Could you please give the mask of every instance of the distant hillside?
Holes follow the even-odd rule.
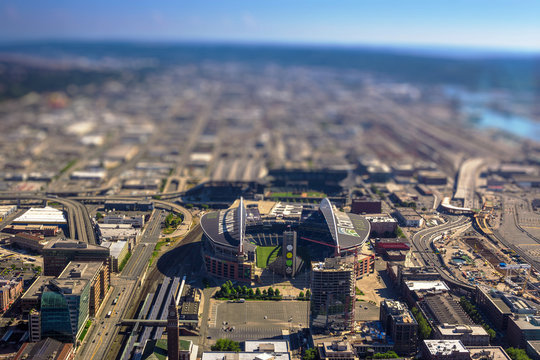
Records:
[[[397,49],[304,47],[260,45],[167,44],[159,43],[87,42],[79,43],[41,42],[34,43],[0,45],[0,53],[10,53],[32,55],[49,58],[81,57],[99,61],[106,58],[133,59],[142,59],[151,60],[159,66],[179,64],[199,63],[203,61],[224,62],[239,62],[255,66],[271,63],[287,66],[319,66],[345,70],[352,69],[370,72],[400,81],[423,84],[447,84],[464,86],[472,90],[483,90],[493,88],[499,88],[522,92],[540,92],[540,56],[499,54],[491,57],[462,57],[415,53],[411,51]],[[0,81],[6,79],[4,71]]]

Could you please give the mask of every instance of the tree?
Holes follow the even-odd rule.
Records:
[[[389,352],[382,353],[378,353],[374,354],[373,359],[384,359],[399,358],[398,354],[394,351],[387,351]]]
[[[511,348],[507,348],[506,351],[511,358],[513,360],[531,360],[529,356],[528,357],[525,351],[525,350],[517,348],[509,347]]]
[[[318,359],[318,353],[316,349],[314,348],[310,348],[305,351],[303,357],[302,355],[302,360],[314,360]]]
[[[276,289],[274,292],[274,296],[279,297],[280,296],[280,292],[279,289]]]
[[[260,298],[261,296],[261,292],[259,288],[257,288],[255,292],[255,296],[256,298]]]
[[[306,292],[305,296],[307,300],[309,300],[311,296],[311,292],[309,288]]]
[[[103,218],[103,214],[102,214],[99,212],[97,212],[95,217],[96,219],[97,220],[101,220],[99,219]]]
[[[253,298],[255,294],[254,293],[253,289],[251,287],[248,291],[248,298]]]
[[[238,352],[240,351],[240,347],[239,343],[229,339],[223,338],[222,339],[218,339],[215,344],[211,346],[211,350],[214,351],[231,351]]]
[[[419,328],[419,334],[422,339],[429,339],[430,336],[432,332],[432,329],[425,318],[419,310],[415,307],[414,306],[411,310],[418,324]]]
[[[269,287],[267,291],[267,293],[269,297],[273,297],[274,295],[274,291],[272,287]]]
[[[298,298],[300,299],[304,299],[304,292],[302,291],[300,291]]]

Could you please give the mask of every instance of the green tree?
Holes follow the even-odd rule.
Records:
[[[525,351],[525,350],[517,348],[509,347],[511,348],[507,348],[506,351],[511,358],[513,360],[531,360],[529,356],[528,357]]]
[[[240,345],[239,343],[229,339],[223,338],[222,339],[218,339],[215,344],[211,346],[211,350],[214,351],[230,351],[239,352],[240,350]]]
[[[259,288],[257,288],[255,292],[255,296],[256,298],[260,298],[261,296],[261,292]]]
[[[99,212],[97,212],[95,217],[96,219],[97,220],[101,220],[99,219],[103,218],[103,214],[102,214]]]
[[[269,297],[273,297],[274,295],[274,289],[271,287],[269,287],[267,291],[267,293]]]
[[[387,351],[389,352],[382,353],[378,353],[374,354],[373,359],[386,359],[399,358],[398,354],[394,351]]]
[[[252,288],[251,287],[248,291],[248,298],[252,299],[253,297],[254,299],[255,294]]]
[[[304,292],[302,291],[301,290],[298,296],[299,299],[304,299]]]
[[[314,348],[310,348],[305,351],[302,357],[302,360],[317,360],[318,358],[318,353],[316,349]]]
[[[311,292],[309,288],[306,292],[305,296],[308,301],[311,297]]]
[[[276,297],[280,297],[281,295],[279,289],[276,289],[274,292],[274,296]]]
[[[419,333],[421,338],[423,339],[427,339],[431,336],[432,330],[432,329],[427,321],[420,311],[415,307],[414,306],[411,310],[419,326]]]

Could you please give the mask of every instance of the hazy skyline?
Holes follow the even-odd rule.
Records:
[[[163,41],[204,41],[298,43],[313,43],[347,45],[411,45],[416,46],[433,45],[540,51],[540,24],[537,19],[540,12],[540,2],[524,0],[457,0],[450,2],[428,0],[394,1],[387,0],[369,1],[345,0],[337,2],[313,0],[286,1],[282,0],[262,1],[233,0],[227,1],[162,1],[155,3],[148,1],[108,1],[76,2],[61,0],[50,2],[13,1],[9,0],[0,3],[0,41],[57,39],[128,40]]]

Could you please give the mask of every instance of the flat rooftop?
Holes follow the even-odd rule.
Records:
[[[453,353],[468,353],[468,351],[460,340],[423,340],[426,347],[432,356],[449,356]]]
[[[405,283],[407,287],[410,291],[449,291],[448,286],[444,282],[440,280],[432,281],[419,281],[413,280],[415,281],[406,281]]]
[[[105,241],[101,243],[101,246],[104,247],[108,248],[110,252],[110,255],[114,258],[118,258],[124,249],[127,245],[127,241],[119,241],[113,242]]]
[[[446,324],[441,325],[437,325],[438,332],[445,336],[453,336],[461,334],[467,334],[475,336],[484,336],[488,335],[486,331],[482,326],[478,325],[466,325]]]
[[[29,300],[33,299],[37,300],[40,296],[45,286],[49,284],[49,281],[55,278],[54,276],[39,276],[23,295],[21,299]]]
[[[59,224],[67,224],[67,222],[63,212],[57,209],[50,207],[46,207],[42,208],[31,208],[22,215],[16,218],[12,223],[22,223]]]
[[[474,324],[467,315],[457,301],[455,301],[452,297],[445,295],[434,295],[425,297],[424,302],[429,309],[429,310],[435,318],[438,325],[450,324],[455,325],[468,325],[473,326]]]
[[[511,359],[507,353],[505,352],[503,348],[499,346],[495,346],[475,347],[468,346],[467,348],[469,351],[472,359],[481,359],[502,360],[509,360]]]
[[[91,280],[102,267],[104,263],[96,261],[94,262],[82,262],[70,261],[63,271],[58,277],[59,280],[64,279],[74,279]]]
[[[286,340],[246,340],[245,343],[245,352],[268,352],[268,350],[272,349],[271,353],[272,352],[277,352],[284,353],[288,351],[288,344]]]
[[[284,353],[271,353],[249,352],[203,352],[201,360],[290,360],[290,355],[288,352]]]

